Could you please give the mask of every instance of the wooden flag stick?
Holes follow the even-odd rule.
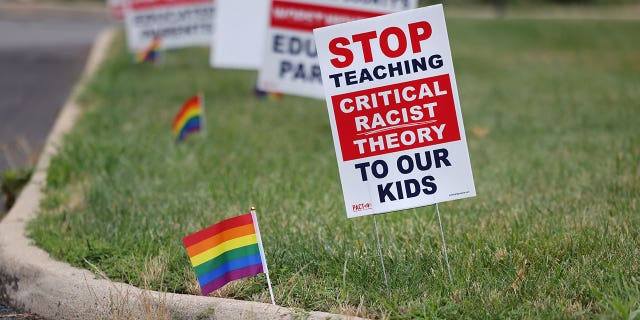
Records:
[[[441,219],[438,207],[438,203],[436,203],[435,206],[436,211],[438,219],[439,225],[442,241],[442,250],[444,254],[448,272],[448,274],[451,284],[453,284],[453,283],[450,266],[448,258],[447,250],[442,226]]]
[[[264,272],[266,276],[271,299],[273,305],[276,305],[273,292],[271,283],[268,270],[265,252],[262,244],[261,235],[259,229],[257,217],[255,210],[255,207],[251,207],[251,213],[254,223],[257,238],[259,247],[260,254],[262,259]]]
[[[379,253],[383,272],[385,285],[388,293],[390,293],[390,291],[387,276],[383,258],[379,236],[378,228],[375,215],[373,215],[374,226],[378,248]]]
[[[202,112],[201,119],[201,132],[203,136],[206,136],[205,116],[205,104],[204,95],[202,91],[201,90],[198,94],[201,105]]]

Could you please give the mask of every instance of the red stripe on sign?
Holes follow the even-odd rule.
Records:
[[[332,96],[332,101],[343,161],[347,161],[445,143],[460,140],[460,134],[449,74],[442,75]]]
[[[190,5],[209,4],[213,4],[215,0],[134,0],[130,2],[130,7],[134,10],[145,10],[159,8],[181,6]]]
[[[274,27],[304,31],[313,31],[313,29],[330,25],[378,16],[386,13],[382,12],[377,12],[338,8],[329,6],[308,4],[278,0],[273,0],[271,8],[271,18],[270,25]]]

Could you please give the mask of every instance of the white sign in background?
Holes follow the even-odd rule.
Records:
[[[107,0],[106,2],[110,17],[115,20],[119,20],[119,21],[123,20],[124,10],[124,0]]]
[[[261,90],[284,93],[322,99],[324,95],[316,49],[312,32],[314,28],[366,18],[413,8],[417,6],[417,0],[358,1],[348,0],[272,0],[270,5],[265,44],[263,48],[263,61],[259,70],[258,79],[258,86]]]
[[[318,29],[314,31],[343,192],[348,218],[406,209],[475,196],[476,194],[468,152],[456,82],[442,4]]]
[[[250,2],[238,0],[216,0],[216,15],[213,23],[216,34],[212,41],[210,57],[210,63],[212,67],[239,69],[257,70],[261,66],[266,29],[268,22],[270,0],[251,0]]]
[[[132,0],[125,4],[124,20],[128,47],[131,52],[138,52],[149,46],[156,34],[162,39],[162,49],[168,49],[180,48],[192,46],[206,46],[210,44],[213,33],[213,21],[215,14],[214,0]]]

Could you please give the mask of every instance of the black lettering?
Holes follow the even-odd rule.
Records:
[[[412,59],[412,70],[414,73],[419,71],[418,70],[422,71],[426,71],[427,69],[427,63],[425,57],[421,57],[418,61],[418,59]]]
[[[356,71],[350,71],[343,73],[345,74],[346,84],[349,85],[357,84],[358,83],[356,80]]]
[[[274,36],[273,47],[273,51],[277,53],[284,53],[284,51],[282,49],[282,42],[283,36],[279,34],[277,34]]]
[[[333,79],[335,84],[335,87],[338,88],[340,87],[340,82],[339,80],[342,75],[342,73],[335,73],[337,74],[333,74],[329,75],[329,78]]]
[[[371,165],[370,164],[369,162],[362,162],[364,163],[359,163],[354,166],[356,169],[360,169],[362,180],[363,181],[367,181],[366,168]]]
[[[369,69],[362,69],[362,71],[360,75],[359,83],[361,83],[365,81],[373,81],[373,79],[371,75],[368,70]]]
[[[386,73],[384,73],[385,69],[384,66],[380,65],[375,67],[374,66],[373,72],[376,79],[381,80],[386,78]],[[383,73],[378,72],[382,69]]]
[[[436,149],[433,154],[434,156],[434,160],[436,164],[436,168],[440,168],[442,163],[443,163],[447,166],[451,166],[451,164],[447,158],[448,156],[448,150],[446,149]]]
[[[420,183],[415,179],[409,179],[404,181],[404,184],[407,198],[412,198],[417,196],[420,195],[421,190],[420,189]]]
[[[301,79],[305,80],[306,76],[305,74],[304,65],[299,63],[295,73],[294,74],[294,79]]]
[[[422,162],[420,153],[415,153],[416,165],[418,169],[422,171],[426,171],[430,169],[432,165],[431,156],[431,152],[429,151],[425,151],[425,159],[426,163]]]
[[[286,73],[292,70],[293,66],[292,66],[291,62],[284,60],[286,61],[281,61],[279,75],[281,79],[284,75]]]
[[[391,191],[390,189],[393,184],[394,183],[387,183],[384,187],[381,185],[377,185],[380,203],[385,203],[387,197],[390,201],[394,201],[397,200],[397,199]]]
[[[396,183],[396,187],[398,194],[398,199],[404,199],[404,197],[402,185],[402,181],[397,181]]]
[[[437,190],[437,185],[432,181],[436,181],[434,177],[429,175],[422,178],[421,182],[424,187],[426,187],[421,191],[427,195],[429,195],[434,194]]]
[[[302,48],[302,43],[300,39],[295,37],[291,37],[289,41],[289,53],[292,54],[297,55],[301,52]]]
[[[413,161],[411,157],[407,155],[403,155],[398,158],[397,163],[397,167],[401,174],[407,174],[413,171],[414,165]],[[406,162],[406,167],[402,164]]]
[[[428,62],[429,62],[429,66],[433,69],[437,69],[443,66],[443,64],[442,57],[439,55],[438,54],[430,56]]]
[[[401,62],[397,62],[395,65],[395,68],[393,63],[389,63],[388,66],[389,77],[393,77],[396,75],[395,73],[397,72],[397,75],[403,75],[402,64]]]
[[[388,173],[388,167],[386,162],[382,160],[377,160],[373,162],[372,167],[372,173],[376,178],[380,179],[386,177]],[[377,167],[379,167],[383,168],[381,172],[378,171]]]

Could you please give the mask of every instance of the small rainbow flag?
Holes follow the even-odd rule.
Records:
[[[271,98],[269,99],[277,100],[281,100],[284,96],[284,94],[277,92],[270,92],[264,91],[259,89],[257,85],[255,85],[254,88],[254,94],[257,98],[262,99]]]
[[[154,62],[158,59],[160,54],[160,50],[162,43],[160,36],[155,36],[149,46],[140,52],[137,57],[137,62]]]
[[[231,281],[264,273],[266,274],[273,303],[273,295],[270,282],[255,212],[253,209],[250,213],[234,217],[223,221],[183,238],[183,242],[199,282],[203,296],[207,294],[222,287]]]
[[[174,118],[172,126],[173,135],[177,141],[182,141],[189,134],[201,130],[204,126],[203,114],[204,104],[202,95],[196,95],[186,101],[178,113]]]

